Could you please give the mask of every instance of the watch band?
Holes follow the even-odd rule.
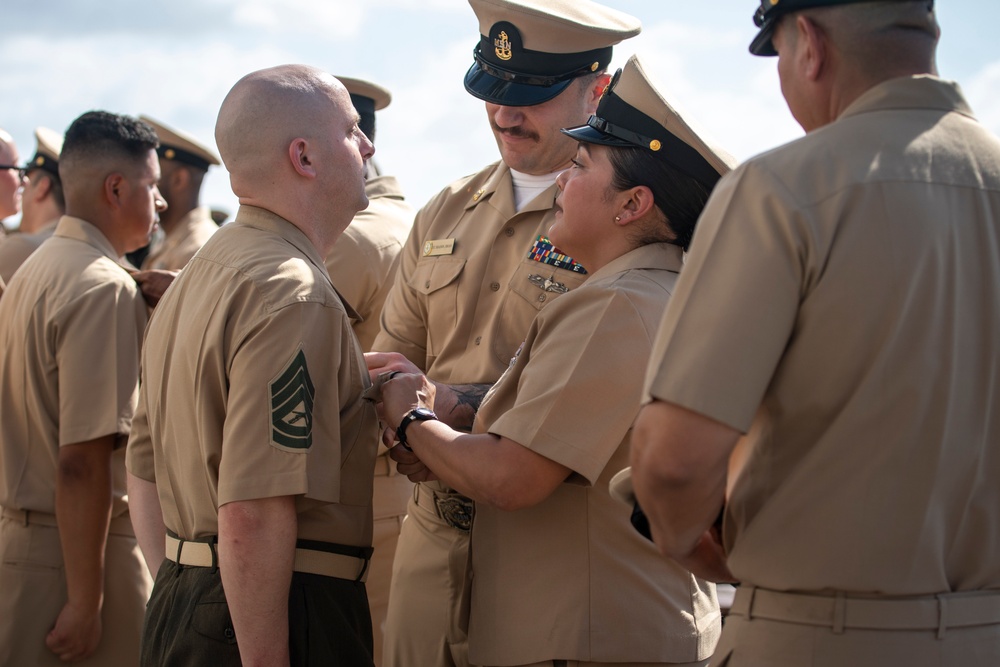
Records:
[[[406,449],[410,449],[406,439],[406,430],[410,424],[416,421],[421,421],[438,420],[438,418],[432,410],[422,407],[418,407],[412,409],[403,416],[396,430],[397,441]]]

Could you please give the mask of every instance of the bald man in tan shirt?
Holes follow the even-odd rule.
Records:
[[[137,509],[136,527],[148,565],[157,575],[144,629],[143,662],[152,665],[372,665],[371,628],[364,582],[372,541],[372,482],[378,432],[374,405],[363,396],[368,383],[362,353],[350,329],[350,314],[333,288],[322,259],[357,211],[365,206],[363,169],[374,148],[357,127],[358,117],[343,86],[329,74],[307,66],[288,65],[250,73],[233,87],[223,104],[216,127],[216,141],[241,205],[235,221],[219,230],[192,259],[158,306],[146,335],[139,406],[128,450],[129,490]]]

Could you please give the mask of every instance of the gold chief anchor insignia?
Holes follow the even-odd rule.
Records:
[[[547,292],[566,293],[570,290],[563,284],[550,278],[543,278],[542,276],[535,274],[529,274],[528,278],[531,283]]]
[[[510,60],[512,56],[511,45],[507,34],[505,31],[501,31],[498,36],[498,39],[495,39],[495,52],[498,58],[505,61]]]

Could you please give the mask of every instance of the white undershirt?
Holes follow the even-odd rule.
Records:
[[[556,179],[563,170],[543,175],[533,175],[524,173],[511,169],[514,194],[515,211],[519,212],[532,200],[555,183]]]

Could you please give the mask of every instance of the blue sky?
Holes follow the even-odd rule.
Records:
[[[33,128],[39,124],[63,131],[79,113],[96,108],[137,115],[144,112],[211,143],[217,110],[228,89],[243,73],[286,62],[305,62],[332,72],[374,80],[393,91],[394,103],[378,115],[377,158],[384,171],[395,174],[417,207],[447,183],[498,158],[482,103],[465,93],[461,83],[478,36],[478,22],[466,0],[188,0],[143,2],[104,0],[100,3],[37,0],[7,5],[0,28],[0,92],[4,101],[0,125],[13,135],[25,160],[34,149]],[[644,33],[616,48],[615,67],[637,52],[671,99],[680,103],[727,150],[742,159],[802,134],[780,97],[774,59],[752,57],[746,48],[755,31],[751,18],[757,4],[752,0],[607,0],[606,4],[641,18]],[[938,15],[943,31],[938,60],[941,76],[960,82],[981,121],[1000,135],[1000,54],[995,33],[1000,23],[1000,3],[995,0],[938,0]],[[205,203],[235,212],[236,204],[223,169],[212,169],[202,195]]]

